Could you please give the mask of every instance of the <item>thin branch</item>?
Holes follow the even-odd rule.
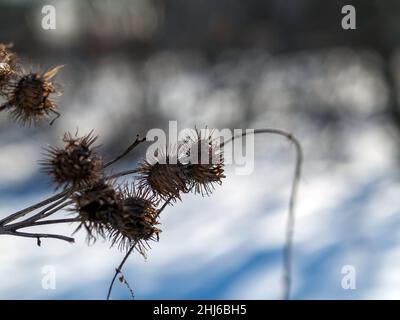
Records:
[[[157,210],[157,214],[156,214],[155,218],[158,218],[160,215],[164,210],[170,203],[174,198],[174,196],[170,196],[164,203],[161,208]],[[188,193],[192,191],[193,187],[193,186],[186,192]]]
[[[29,226],[27,227],[32,227],[42,225],[55,224],[66,223],[70,223],[77,222],[81,221],[80,218],[67,218],[63,219],[57,219],[38,221],[33,223]],[[24,225],[23,227],[19,227],[21,228],[25,228]]]
[[[12,224],[5,226],[5,229],[15,230],[21,228],[28,227],[34,223],[38,220],[45,218],[57,212],[63,208],[73,203],[70,201],[64,202],[69,198],[67,197],[64,198],[52,204],[33,216],[23,221]]]
[[[300,142],[292,134],[282,130],[276,129],[256,129],[250,133],[245,132],[239,135],[235,136],[220,144],[222,148],[226,143],[233,142],[235,138],[237,138],[251,134],[274,134],[286,137],[289,140],[293,143],[296,149],[296,159],[294,175],[290,196],[286,228],[285,243],[283,255],[284,280],[283,298],[286,300],[290,299],[292,268],[292,260],[293,240],[295,221],[295,206],[299,183],[301,175],[301,168],[303,160],[302,148]]]
[[[115,179],[120,177],[137,173],[141,170],[139,169],[132,169],[130,170],[122,171],[108,176],[106,179],[109,180]]]
[[[38,214],[37,216],[33,216],[34,220],[35,221],[46,218],[47,217],[70,205],[73,204],[73,201],[69,201],[62,203],[57,207],[56,207],[52,210],[45,212],[44,212],[40,215]],[[68,200],[68,198],[67,197],[64,201]]]
[[[0,226],[4,225],[10,222],[22,217],[31,212],[51,203],[63,197],[71,191],[71,189],[67,189],[62,192],[59,193],[46,199],[31,206],[21,210],[4,218],[4,219],[0,220]]]
[[[45,234],[37,233],[39,234],[33,233],[20,232],[16,231],[1,231],[3,232],[0,234],[4,234],[22,237],[34,238],[38,239],[38,245],[40,242],[40,238],[50,238],[57,239],[69,242],[70,243],[74,243],[74,238],[69,237],[61,235],[53,234]]]
[[[71,204],[71,202],[68,202],[53,210],[49,211],[51,209],[65,201],[74,191],[79,191],[69,188],[62,192],[57,194],[42,201],[8,216],[0,221],[0,226],[3,226],[15,220],[24,216],[29,213],[38,209],[46,205],[51,204],[49,207],[44,209],[40,212],[28,219],[19,223],[22,224],[26,222],[30,222],[38,220],[46,217],[56,212],[67,205]],[[108,180],[113,179],[127,175],[137,173],[138,171],[136,168],[131,170],[124,171],[108,176],[106,179]],[[52,202],[59,200],[60,198],[61,200],[55,203]]]
[[[133,244],[126,254],[118,267],[117,269],[116,267],[115,273],[113,277],[108,290],[107,299],[108,301],[110,298],[111,294],[114,283],[119,273],[121,273],[122,268],[125,263],[130,255],[133,251],[135,247],[135,244]]]
[[[50,126],[54,124],[54,123],[61,115],[60,113],[53,109],[50,109],[51,112],[55,114],[55,117],[51,120],[49,124]]]
[[[118,161],[124,157],[134,149],[138,145],[146,140],[146,138],[140,138],[139,135],[137,135],[135,141],[121,154],[114,159],[108,162],[104,165],[104,168],[106,168],[110,166]]]
[[[174,197],[171,196],[168,200],[164,202],[164,203],[160,209],[158,209],[157,213],[156,218],[158,218],[162,212],[173,199]]]

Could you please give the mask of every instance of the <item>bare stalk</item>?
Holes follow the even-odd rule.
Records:
[[[55,202],[31,217],[20,222],[5,226],[5,228],[20,228],[26,226],[28,226],[36,221],[47,217],[57,212],[66,206],[72,203],[71,201],[65,202],[68,198],[68,196],[67,196],[56,202]]]
[[[172,200],[174,198],[171,196],[167,201],[166,200],[160,209],[159,209],[157,214],[156,217],[157,219],[163,211]]]
[[[43,238],[50,238],[62,240],[72,243],[74,243],[74,238],[56,234],[50,234],[34,233],[30,233],[15,231],[4,231],[0,234],[17,236],[22,237],[36,238],[38,240],[38,244],[40,247],[40,239]]]
[[[42,225],[56,224],[65,223],[70,223],[77,222],[81,221],[80,218],[67,218],[63,219],[57,219],[38,221],[34,223],[31,225],[29,226],[32,227]],[[23,228],[25,227],[20,227]]]
[[[300,142],[292,134],[282,130],[276,129],[256,129],[252,132],[245,132],[239,135],[233,137],[220,145],[222,148],[226,143],[233,142],[237,138],[251,134],[273,134],[285,137],[294,144],[296,152],[296,158],[294,176],[291,189],[288,212],[288,215],[286,227],[285,242],[283,256],[283,266],[284,270],[283,287],[283,299],[287,300],[290,299],[292,272],[292,260],[293,240],[295,221],[295,206],[301,174],[301,168],[303,160],[302,148]]]
[[[0,220],[0,226],[2,226],[10,222],[22,217],[31,212],[36,210],[57,200],[63,197],[71,191],[71,189],[67,189],[63,191],[31,206],[21,210],[4,218],[4,219]]]
[[[61,235],[30,233],[20,232],[17,230],[24,228],[37,226],[42,225],[76,222],[80,220],[75,218],[65,219],[57,219],[51,220],[37,221],[58,211],[70,203],[68,202],[54,208],[53,210],[49,210],[49,208],[44,209],[41,213],[43,213],[42,215],[38,216],[40,213],[36,215],[37,219],[33,219],[35,216],[18,223],[11,224],[4,226],[0,226],[0,234],[24,237],[36,238],[40,247],[40,238],[53,238],[63,240],[70,242],[74,242],[73,238]],[[49,207],[55,207],[53,205]],[[54,204],[57,205],[58,203]]]
[[[123,176],[134,174],[139,172],[139,169],[132,169],[130,170],[122,171],[108,176],[106,179],[108,180],[112,180]]]
[[[135,247],[135,244],[133,244],[129,250],[128,250],[120,264],[116,269],[108,290],[107,296],[107,300],[109,300],[111,295],[112,289],[115,281],[119,273],[121,273],[122,269],[122,268],[130,255],[133,251]]]
[[[121,154],[112,160],[108,162],[104,165],[104,168],[106,168],[110,166],[123,158],[128,154],[137,146],[141,143],[147,140],[145,139],[147,138],[140,138],[139,135],[137,135],[135,141]]]

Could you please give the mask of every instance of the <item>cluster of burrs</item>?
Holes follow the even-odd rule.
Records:
[[[158,240],[160,231],[158,218],[160,213],[159,203],[173,204],[177,199],[181,199],[181,194],[191,192],[203,195],[209,195],[214,188],[215,184],[220,184],[224,175],[224,166],[222,154],[210,136],[203,138],[198,130],[195,137],[189,137],[180,143],[174,152],[159,152],[154,158],[143,161],[133,172],[137,174],[136,180],[129,183],[118,184],[118,175],[107,176],[102,158],[94,144],[97,138],[91,133],[82,137],[66,133],[63,139],[64,147],[47,147],[47,156],[41,163],[43,172],[51,176],[57,188],[71,189],[71,200],[74,205],[72,209],[81,223],[76,230],[83,228],[87,230],[89,242],[94,241],[99,237],[109,239],[112,245],[116,244],[120,247],[128,249],[134,245],[139,252],[144,255],[150,240]],[[205,151],[208,156],[201,158]]]

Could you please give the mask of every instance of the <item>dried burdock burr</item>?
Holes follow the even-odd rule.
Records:
[[[148,192],[145,192],[139,189],[136,190],[134,185],[132,183],[131,187],[125,186],[119,190],[121,198],[123,209],[114,217],[111,228],[109,228],[109,237],[112,242],[112,245],[116,244],[123,249],[128,249],[133,245],[135,245],[137,251],[141,253],[144,257],[148,245],[148,241],[158,241],[161,230],[157,227],[158,223],[158,213],[157,209],[158,201],[151,197]]]
[[[89,186],[95,184],[101,180],[103,176],[103,164],[101,156],[96,153],[95,148],[92,146],[98,137],[93,135],[93,132],[81,137],[74,136],[70,133],[66,133],[62,139],[65,144],[63,148],[60,148],[52,146],[46,149],[47,153],[47,158],[41,162],[43,172],[44,172],[52,177],[57,187],[74,187],[78,188],[84,186]]]
[[[105,182],[103,181],[85,190],[81,191],[75,193],[72,198],[75,204],[73,211],[78,213],[78,216],[81,222],[76,231],[84,227],[88,234],[87,238],[89,243],[95,241],[99,237],[111,240],[111,246],[116,245],[121,249],[128,249],[134,244],[138,252],[145,256],[146,249],[148,246],[148,241],[158,241],[160,231],[157,227],[158,223],[158,213],[157,208],[158,202],[141,191],[136,191],[133,185],[131,188],[126,186],[116,189],[111,182]]]
[[[6,44],[0,43],[0,95],[6,95],[8,86],[11,81],[15,78],[19,69],[17,65],[17,58],[15,53],[10,50],[12,48],[12,44]]]
[[[2,105],[0,109],[6,109],[10,110],[12,118],[23,125],[29,125],[36,124],[42,120],[50,118],[51,114],[55,116],[50,122],[51,125],[60,115],[57,109],[57,105],[55,101],[52,97],[55,94],[60,95],[57,84],[53,83],[52,79],[63,66],[58,66],[42,73],[29,72],[31,73],[24,74],[17,79],[8,83],[6,93],[7,102]]]
[[[184,165],[181,163],[177,152],[168,153],[167,151],[162,153],[160,152],[154,159],[146,160],[141,164],[138,170],[138,184],[139,188],[146,192],[150,192],[154,197],[164,199],[162,200],[173,199],[180,199],[180,194],[188,192],[184,169]],[[179,151],[180,147],[176,149]]]
[[[206,137],[202,137],[200,131],[196,129],[196,135],[193,137],[188,137],[184,143],[187,162],[185,163],[184,168],[185,179],[189,189],[195,193],[203,196],[211,194],[215,187],[215,184],[221,184],[224,177],[224,160],[223,153],[218,144],[217,141],[213,140],[211,134]]]
[[[104,238],[112,226],[117,224],[117,219],[123,210],[123,204],[120,196],[111,183],[101,181],[85,190],[77,192],[71,197],[74,203],[73,211],[77,212],[81,222],[75,232],[84,227],[88,233],[87,239],[89,243],[96,240],[98,236],[103,237]]]

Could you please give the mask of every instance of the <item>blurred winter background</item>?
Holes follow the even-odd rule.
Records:
[[[303,144],[305,159],[297,210],[293,264],[293,298],[302,299],[400,298],[400,215],[399,134],[400,126],[399,87],[400,65],[400,3],[396,1],[361,0],[355,1],[220,0],[42,1],[4,1],[0,1],[0,42],[13,42],[25,64],[47,68],[60,64],[66,65],[57,78],[62,83],[64,94],[59,100],[62,116],[53,127],[20,128],[4,114],[0,114],[0,216],[4,216],[52,194],[50,180],[38,172],[42,146],[58,143],[65,130],[85,133],[93,129],[100,135],[101,149],[107,160],[125,148],[137,133],[144,134],[151,128],[168,128],[168,120],[177,120],[181,128],[197,125],[219,128],[280,128],[293,132]],[[125,275],[133,288],[137,299],[280,299],[282,290],[282,254],[288,199],[294,164],[293,147],[281,137],[257,136],[256,142],[255,172],[248,176],[235,175],[233,166],[227,166],[227,178],[211,197],[204,199],[190,195],[163,212],[161,242],[154,243],[146,261],[139,255],[132,255],[125,267]],[[79,232],[74,245],[55,240],[43,240],[40,249],[34,240],[0,236],[0,299],[104,299],[114,270],[124,254],[100,241],[91,247],[86,245],[84,232]],[[357,15],[357,30],[343,30],[341,9],[344,4],[354,4]],[[55,5],[57,30],[41,29],[42,7],[47,4]],[[355,266],[357,290],[344,290],[341,285],[344,265]],[[56,290],[44,290],[41,285],[43,267],[49,265],[56,269]],[[134,166],[146,150],[142,147],[112,170]],[[117,282],[112,298],[129,299],[129,291]],[[75,226],[57,226],[50,229],[69,235]]]

